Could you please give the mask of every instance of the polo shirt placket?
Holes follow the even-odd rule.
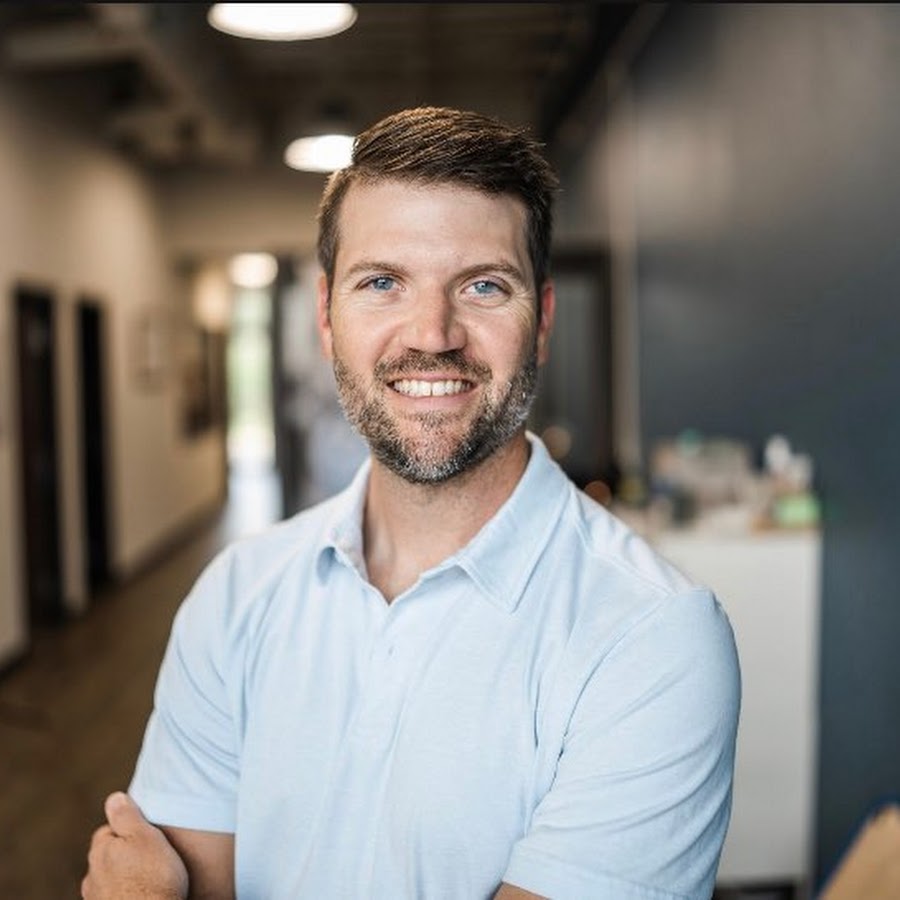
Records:
[[[354,867],[329,875],[342,881],[339,891],[347,896],[365,896],[371,890],[377,864],[382,830],[378,827],[355,829],[347,824],[381,819],[387,788],[402,783],[402,762],[395,759],[396,742],[403,729],[422,727],[422,723],[408,722],[405,712],[421,685],[420,673],[434,654],[442,638],[444,620],[461,600],[465,589],[477,590],[464,573],[448,561],[421,576],[416,583],[388,604],[380,592],[367,581],[361,547],[353,541],[360,533],[353,518],[340,525],[331,545],[334,551],[333,565],[345,568],[341,576],[353,585],[359,603],[369,605],[371,632],[368,659],[361,676],[353,715],[336,761],[315,829],[318,843],[311,848],[310,865],[318,865],[314,860],[327,862],[333,855],[323,843],[339,832],[346,841],[358,840],[356,848],[345,847],[344,856],[354,859]]]

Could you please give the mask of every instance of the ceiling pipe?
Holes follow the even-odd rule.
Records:
[[[187,43],[182,34],[191,24],[176,4],[90,3],[83,7],[88,18],[27,27],[3,36],[2,55],[7,67],[21,71],[60,71],[84,65],[101,65],[131,60],[136,62],[160,95],[159,101],[139,103],[112,115],[107,129],[111,138],[134,149],[139,155],[152,162],[183,162],[193,159],[243,165],[256,160],[261,142],[259,131],[239,99],[216,81],[215,74],[221,64],[207,39],[195,33]]]

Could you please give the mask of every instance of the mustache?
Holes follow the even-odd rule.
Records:
[[[381,381],[393,380],[400,377],[435,371],[447,372],[451,371],[462,379],[474,381],[485,381],[491,379],[491,368],[480,362],[468,359],[462,351],[457,349],[434,353],[413,349],[409,349],[399,356],[379,361],[374,368],[374,375]]]

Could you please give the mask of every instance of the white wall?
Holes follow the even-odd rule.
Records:
[[[12,293],[18,282],[49,288],[56,297],[57,351],[57,421],[62,513],[61,527],[67,605],[75,612],[84,605],[77,354],[76,302],[84,292],[104,303],[109,336],[106,364],[111,563],[115,572],[124,575],[135,569],[179,528],[218,503],[224,482],[222,434],[214,431],[193,442],[180,437],[178,417],[178,385],[173,342],[167,342],[167,367],[158,388],[142,388],[135,373],[136,333],[141,316],[149,314],[164,325],[184,319],[177,305],[189,302],[183,279],[178,278],[165,241],[166,230],[152,184],[136,168],[112,152],[79,123],[77,114],[49,102],[37,89],[0,77],[0,296],[0,659],[22,644],[24,635],[21,559],[16,377]]]

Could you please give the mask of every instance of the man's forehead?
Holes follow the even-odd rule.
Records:
[[[459,235],[459,229],[470,231],[469,239],[496,240],[499,235],[511,237],[516,245],[527,242],[527,211],[523,202],[512,194],[491,193],[449,181],[429,182],[385,178],[351,184],[343,198],[336,221],[337,251],[351,234],[377,241],[392,234],[420,231],[423,237],[432,237],[436,228],[447,228]]]
[[[339,212],[343,212],[346,207],[366,197],[374,195],[381,197],[420,197],[424,199],[431,197],[450,198],[458,198],[461,203],[479,199],[517,207],[523,216],[527,215],[526,207],[521,198],[511,193],[489,192],[460,181],[449,179],[438,180],[384,176],[370,178],[355,179],[348,187],[341,204]]]

